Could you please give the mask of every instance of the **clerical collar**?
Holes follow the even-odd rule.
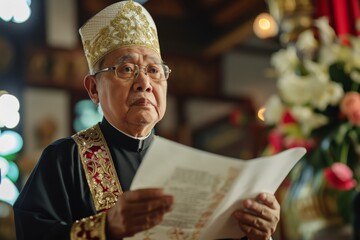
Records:
[[[140,152],[145,149],[148,148],[151,143],[153,139],[153,131],[150,132],[147,136],[143,137],[134,137],[118,129],[112,125],[104,118],[103,117],[103,121],[100,123],[100,127],[109,146],[128,149],[127,150]]]
[[[128,134],[119,129],[113,125],[109,122],[107,123],[109,124],[118,131],[127,136],[131,138],[139,140],[143,140],[150,136],[151,132],[146,136],[142,137],[135,137]]]

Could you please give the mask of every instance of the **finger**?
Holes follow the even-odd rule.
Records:
[[[273,210],[268,207],[265,205],[256,201],[250,200],[245,200],[243,203],[244,209],[242,209],[242,212],[253,215],[254,216],[263,218],[267,220],[271,220],[270,216],[273,214]]]
[[[146,226],[148,228],[154,227],[156,225],[160,223],[163,219],[165,213],[162,211],[157,211],[146,215],[142,216],[135,217],[134,220],[142,225]]]
[[[128,203],[128,212],[134,215],[139,215],[148,214],[152,212],[160,211],[167,212],[171,210],[173,205],[173,197],[168,195],[165,195],[158,199],[154,200],[150,200],[138,202],[134,202]]]
[[[255,228],[261,231],[265,231],[266,232],[270,224],[269,223],[267,220],[260,218],[250,213],[244,211],[240,211],[242,212],[238,212],[235,214],[238,221],[239,226],[245,225],[251,227]]]
[[[267,206],[273,209],[278,209],[280,206],[276,198],[273,194],[264,193],[260,193],[257,197],[256,200],[261,202],[265,204]]]
[[[248,204],[244,204],[245,208],[236,212],[233,217],[237,218],[238,214],[240,216],[244,214],[250,215],[254,217],[263,219],[266,223],[267,222],[269,227],[276,227],[276,226],[280,219],[280,209],[275,210],[270,208],[265,205],[262,204],[255,201],[246,200]]]
[[[134,233],[147,230],[161,223],[163,219],[165,212],[163,211],[156,211],[151,213],[132,217],[126,224],[125,228],[127,229],[127,232],[131,234]]]
[[[238,224],[241,229],[245,232],[245,231],[253,236],[257,235],[258,236],[270,236],[275,231],[276,225],[275,225],[268,221],[262,218],[257,217],[251,214],[252,213],[240,212],[242,213],[238,213],[237,220],[238,218]],[[247,236],[249,237],[248,233]]]
[[[244,225],[240,225],[240,229],[246,234],[248,240],[249,239],[270,239],[271,235],[271,233],[269,232],[263,231],[259,229],[253,227],[249,225],[243,224]]]

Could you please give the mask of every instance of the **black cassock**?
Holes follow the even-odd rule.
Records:
[[[26,183],[14,205],[14,210],[17,239],[45,239],[58,240],[70,239],[70,233],[72,225],[76,220],[95,215],[97,212],[93,203],[92,197],[78,151],[78,147],[74,140],[70,138],[61,139],[53,143],[46,148]],[[153,139],[154,133],[152,132],[145,140],[140,140],[132,138],[122,133],[113,127],[104,119],[99,125],[109,148],[120,183],[123,191],[129,190],[131,183],[138,168],[145,154]]]
[[[80,158],[77,145],[73,139],[69,138],[61,139],[48,146],[43,152],[38,162],[26,183],[14,205],[14,210],[17,239],[70,239],[70,232],[72,224],[77,220],[94,215],[96,212]],[[105,119],[99,124],[110,150],[117,174],[119,178],[122,190],[127,191],[140,164],[153,138],[153,133],[144,140],[140,140],[132,138],[120,132],[113,127]]]

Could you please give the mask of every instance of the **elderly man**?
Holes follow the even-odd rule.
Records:
[[[151,16],[142,6],[131,1],[122,1],[109,6],[90,19],[80,30],[82,41],[90,72],[84,79],[84,85],[92,101],[101,106],[105,117],[102,122],[71,137],[59,140],[49,145],[43,153],[14,206],[16,229],[18,239],[121,239],[151,228],[160,223],[167,212],[171,211],[174,199],[159,189],[145,189],[129,191],[132,180],[154,136],[153,128],[164,116],[166,104],[167,80],[171,71],[161,58],[156,28]],[[238,222],[239,226],[251,240],[268,240],[276,227],[279,217],[279,205],[274,196],[269,194],[260,194],[257,199],[244,200],[244,210],[236,211],[233,216]]]

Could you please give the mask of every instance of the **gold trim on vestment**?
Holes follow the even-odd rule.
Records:
[[[88,217],[80,220],[77,220],[72,226],[70,234],[70,239],[73,240],[104,240],[106,239],[105,230],[106,214],[104,211],[93,216]]]
[[[111,208],[116,203],[118,196],[122,194],[122,190],[115,168],[108,146],[98,124],[71,136],[78,145],[79,153],[83,167],[92,196],[95,208],[99,212]]]

